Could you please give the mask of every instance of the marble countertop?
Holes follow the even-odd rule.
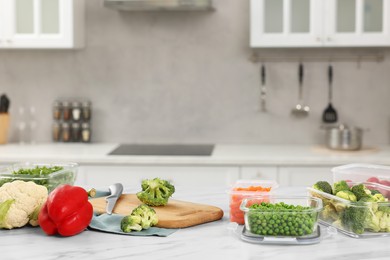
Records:
[[[1,259],[28,259],[32,260],[59,259],[145,259],[149,260],[168,259],[255,259],[375,259],[388,259],[390,252],[390,237],[363,239],[357,239],[338,234],[324,238],[320,243],[312,245],[266,245],[252,244],[242,241],[239,237],[228,230],[228,199],[224,188],[206,188],[190,189],[183,187],[177,187],[174,199],[178,199],[218,206],[224,210],[225,214],[222,220],[179,230],[168,237],[142,237],[118,235],[92,231],[85,231],[78,235],[70,237],[46,236],[40,228],[25,227],[20,229],[10,230],[0,230]],[[304,192],[303,188],[290,188],[295,193]]]
[[[79,163],[83,165],[193,165],[240,166],[269,166],[280,165],[289,166],[300,165],[298,166],[307,165],[328,166],[358,162],[363,163],[390,164],[390,146],[386,146],[371,148],[365,148],[359,151],[352,152],[344,151],[332,151],[320,146],[310,145],[239,145],[217,144],[211,156],[127,156],[109,155],[107,154],[119,145],[112,143],[95,143],[87,144],[71,143],[67,144],[61,143],[45,143],[43,144],[26,145],[12,144],[0,145],[0,163],[10,163],[24,161],[57,162],[70,161]]]

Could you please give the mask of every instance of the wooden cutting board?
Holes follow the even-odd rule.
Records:
[[[168,228],[183,228],[218,220],[223,217],[223,212],[220,208],[213,206],[170,199],[166,206],[154,207],[159,219],[157,227]],[[118,200],[114,208],[113,213],[125,215],[131,214],[132,210],[139,205],[142,204],[138,199],[135,194],[123,194]],[[106,205],[105,197],[90,199],[90,201],[95,211],[99,214],[105,213]]]

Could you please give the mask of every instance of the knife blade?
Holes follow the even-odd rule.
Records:
[[[109,186],[109,189],[111,193],[110,195],[106,197],[106,202],[107,202],[106,206],[106,210],[107,214],[111,215],[117,201],[122,194],[123,190],[123,185],[120,183],[116,183]]]

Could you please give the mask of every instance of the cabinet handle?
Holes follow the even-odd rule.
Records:
[[[13,42],[11,39],[7,39],[6,42],[10,44]]]
[[[321,42],[321,37],[318,37],[317,35],[316,40],[317,42]]]
[[[330,41],[328,42],[332,41],[332,38],[331,37],[327,37],[327,41]]]

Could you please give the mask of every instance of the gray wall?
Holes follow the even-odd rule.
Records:
[[[119,12],[102,7],[101,1],[87,0],[86,15],[86,48],[79,50],[0,50],[0,92],[6,92],[12,99],[11,109],[12,121],[11,141],[17,141],[18,106],[36,106],[39,124],[35,139],[44,142],[51,140],[51,108],[53,100],[60,98],[87,97],[93,102],[93,142],[167,142],[271,144],[320,144],[324,132],[320,131],[321,115],[327,103],[326,61],[306,62],[305,98],[312,110],[308,118],[298,119],[291,116],[290,111],[297,101],[297,62],[283,61],[284,56],[295,51],[291,50],[282,51],[268,50],[260,52],[279,56],[282,61],[267,63],[268,81],[268,113],[259,113],[259,64],[248,61],[252,51],[249,47],[249,1],[225,0],[214,0],[217,11],[202,13],[177,13]],[[335,62],[334,104],[340,115],[342,121],[370,129],[365,136],[365,144],[372,145],[389,143],[390,83],[390,62],[386,59],[382,62],[343,62]],[[298,53],[307,58],[322,51],[305,50]],[[344,49],[335,53],[352,52]],[[387,58],[389,51],[381,50]]]

